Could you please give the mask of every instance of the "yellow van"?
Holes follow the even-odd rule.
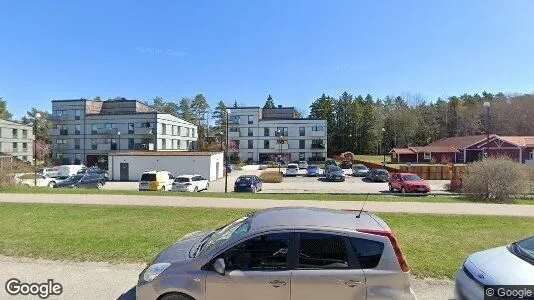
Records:
[[[144,172],[141,176],[139,183],[139,191],[171,191],[173,182],[174,182],[175,178],[170,172],[166,171],[150,171],[148,172]]]

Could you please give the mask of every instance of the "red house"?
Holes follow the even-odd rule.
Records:
[[[534,137],[528,136],[506,136],[490,135],[489,138],[485,135],[479,135],[475,136],[470,136],[446,138],[432,143],[424,147],[395,148],[390,151],[392,162],[399,163],[426,163],[430,162],[443,163],[466,163],[475,161],[480,159],[486,155],[493,156],[508,156],[514,160],[523,163],[530,164],[534,164]]]

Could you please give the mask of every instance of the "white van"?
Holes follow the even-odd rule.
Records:
[[[62,165],[58,167],[58,177],[63,177],[61,178],[68,177],[78,174],[77,173],[78,171],[86,167],[83,165]]]

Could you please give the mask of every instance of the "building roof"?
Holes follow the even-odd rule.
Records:
[[[414,154],[416,153],[412,150],[407,148],[394,148],[389,152],[391,153],[395,152],[397,154]]]
[[[24,124],[18,121],[10,120],[0,119],[0,122],[4,123],[2,122],[8,123],[13,125],[29,127],[30,128],[33,126],[26,124]]]
[[[248,107],[245,106],[241,107],[228,107],[226,108],[230,110],[239,109],[260,109],[260,107],[258,106],[252,106]]]
[[[525,137],[525,146],[532,147],[534,147],[534,137]]]
[[[500,136],[501,139],[505,141],[513,144],[519,146],[525,146],[534,144],[534,137],[532,136]]]
[[[442,146],[426,146],[422,147],[410,147],[409,149],[413,150],[416,153],[455,153],[459,152],[458,149],[452,147]]]
[[[469,136],[455,137],[445,138],[434,142],[427,146],[439,146],[452,147],[458,149],[463,149],[483,141],[487,139],[487,135],[477,135],[473,136]],[[494,135],[490,135],[490,138],[497,136],[493,134]]]
[[[223,152],[212,152],[190,151],[126,151],[124,152],[110,152],[109,155],[112,156],[209,156],[222,153]]]

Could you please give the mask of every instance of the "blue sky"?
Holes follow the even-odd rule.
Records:
[[[479,0],[461,1],[333,1],[302,0],[244,1],[51,1],[0,1],[0,96],[8,101],[8,108],[19,118],[32,106],[50,110],[50,99],[62,99],[124,96],[131,99],[150,100],[157,95],[172,100],[202,92],[213,106],[220,99],[232,104],[234,100],[246,105],[262,105],[269,93],[277,104],[291,105],[306,109],[314,99],[325,93],[335,96],[346,90],[355,94],[370,94],[380,97],[388,95],[415,95],[429,100],[436,97],[486,91],[495,92],[533,92],[534,50],[534,24],[531,20],[534,1]]]

